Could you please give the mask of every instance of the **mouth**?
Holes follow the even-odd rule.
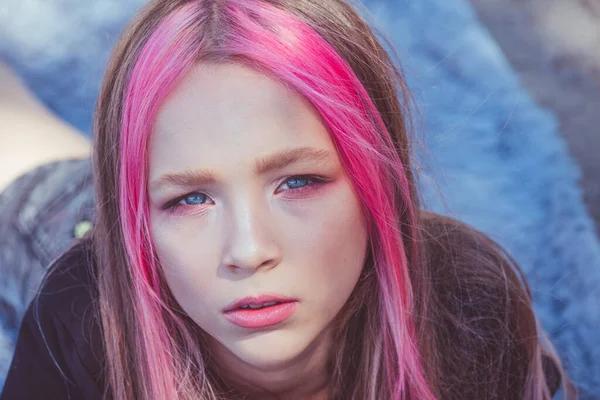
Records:
[[[278,305],[283,303],[284,302],[275,301],[271,302],[268,302],[261,305],[250,304],[246,304],[239,307],[239,309],[250,309],[255,310]]]
[[[291,298],[285,296],[274,294],[265,294],[258,296],[247,296],[236,300],[228,305],[223,311],[225,313],[231,312],[240,309],[259,309],[276,306],[276,305],[293,302],[297,301],[297,299]]]
[[[227,320],[240,327],[254,329],[277,325],[283,322],[292,316],[295,312],[298,301],[295,299],[287,298],[280,296],[272,296],[247,297],[236,301],[223,310],[223,315]]]

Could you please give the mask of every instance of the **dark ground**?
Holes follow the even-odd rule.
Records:
[[[559,120],[561,132],[567,141],[572,155],[577,159],[582,171],[581,185],[584,193],[584,201],[596,224],[597,230],[600,234],[600,0],[471,0],[479,17],[499,44],[508,59],[518,73],[523,84],[538,103],[555,113]]]

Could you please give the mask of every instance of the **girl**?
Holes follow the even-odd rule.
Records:
[[[461,223],[420,210],[411,163],[408,115],[408,93],[404,80],[368,26],[343,0],[159,0],[150,4],[127,31],[114,52],[96,108],[93,153],[97,214],[94,229],[55,263],[25,317],[2,399],[27,398],[192,399],[549,399],[561,383],[570,385],[533,315],[530,295],[518,266],[491,240]]]

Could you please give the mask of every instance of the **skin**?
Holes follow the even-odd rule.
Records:
[[[0,192],[21,175],[37,167],[47,163],[67,159],[84,158],[89,157],[90,145],[85,136],[65,123],[44,106],[7,65],[0,62]]]
[[[218,65],[201,63],[196,66],[171,94],[159,110],[149,145],[149,187],[151,234],[168,285],[181,307],[210,336],[209,341],[218,363],[236,380],[267,389],[288,399],[326,399],[328,391],[326,366],[332,343],[332,322],[350,296],[364,266],[368,238],[360,203],[345,172],[327,129],[314,108],[308,101],[279,82],[251,69],[235,64]],[[225,319],[222,310],[237,298],[274,292],[298,300],[294,315],[279,325],[258,329],[241,328]],[[313,154],[303,154],[291,162],[275,155],[281,152],[298,149],[311,150]],[[303,178],[306,174],[317,176],[325,182]],[[188,172],[187,179],[173,177]]]

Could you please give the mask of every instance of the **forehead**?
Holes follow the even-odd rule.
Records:
[[[320,150],[333,150],[333,146],[326,128],[314,107],[304,98],[278,81],[247,67],[237,64],[198,64],[177,86],[167,98],[159,110],[150,141],[150,175],[156,175],[185,169],[238,167],[244,163],[251,163],[256,159],[278,151],[302,147],[313,147]]]

